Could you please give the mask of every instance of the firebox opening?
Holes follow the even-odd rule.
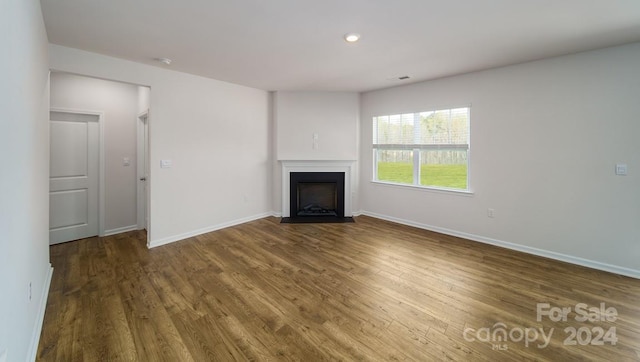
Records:
[[[337,209],[338,198],[336,182],[299,182],[297,185],[297,216],[338,216]]]

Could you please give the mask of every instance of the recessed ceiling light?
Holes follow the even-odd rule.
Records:
[[[170,65],[172,62],[172,60],[168,58],[159,58],[155,59],[159,62],[160,62],[166,65]]]
[[[347,33],[349,34],[345,34],[344,37],[345,41],[352,43],[356,42],[360,39],[360,35],[356,33]]]

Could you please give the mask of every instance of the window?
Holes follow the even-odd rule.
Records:
[[[468,191],[468,165],[470,130],[470,107],[420,112],[373,117],[373,137],[374,181],[378,181],[398,184]]]

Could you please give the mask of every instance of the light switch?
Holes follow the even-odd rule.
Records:
[[[627,175],[627,165],[625,164],[616,164],[616,175],[625,176]]]
[[[126,157],[124,157],[123,160],[123,166],[130,166],[131,162],[130,164],[130,158]]]
[[[168,159],[164,160],[161,160],[161,168],[171,168],[172,166],[172,160]]]

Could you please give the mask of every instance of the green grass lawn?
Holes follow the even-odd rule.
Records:
[[[467,189],[467,165],[462,165],[431,164],[429,165],[421,165],[421,186],[432,186],[462,189]],[[409,184],[413,184],[413,177],[412,175],[413,165],[409,163],[379,162],[378,167],[378,175],[377,179],[380,181],[385,181]]]

